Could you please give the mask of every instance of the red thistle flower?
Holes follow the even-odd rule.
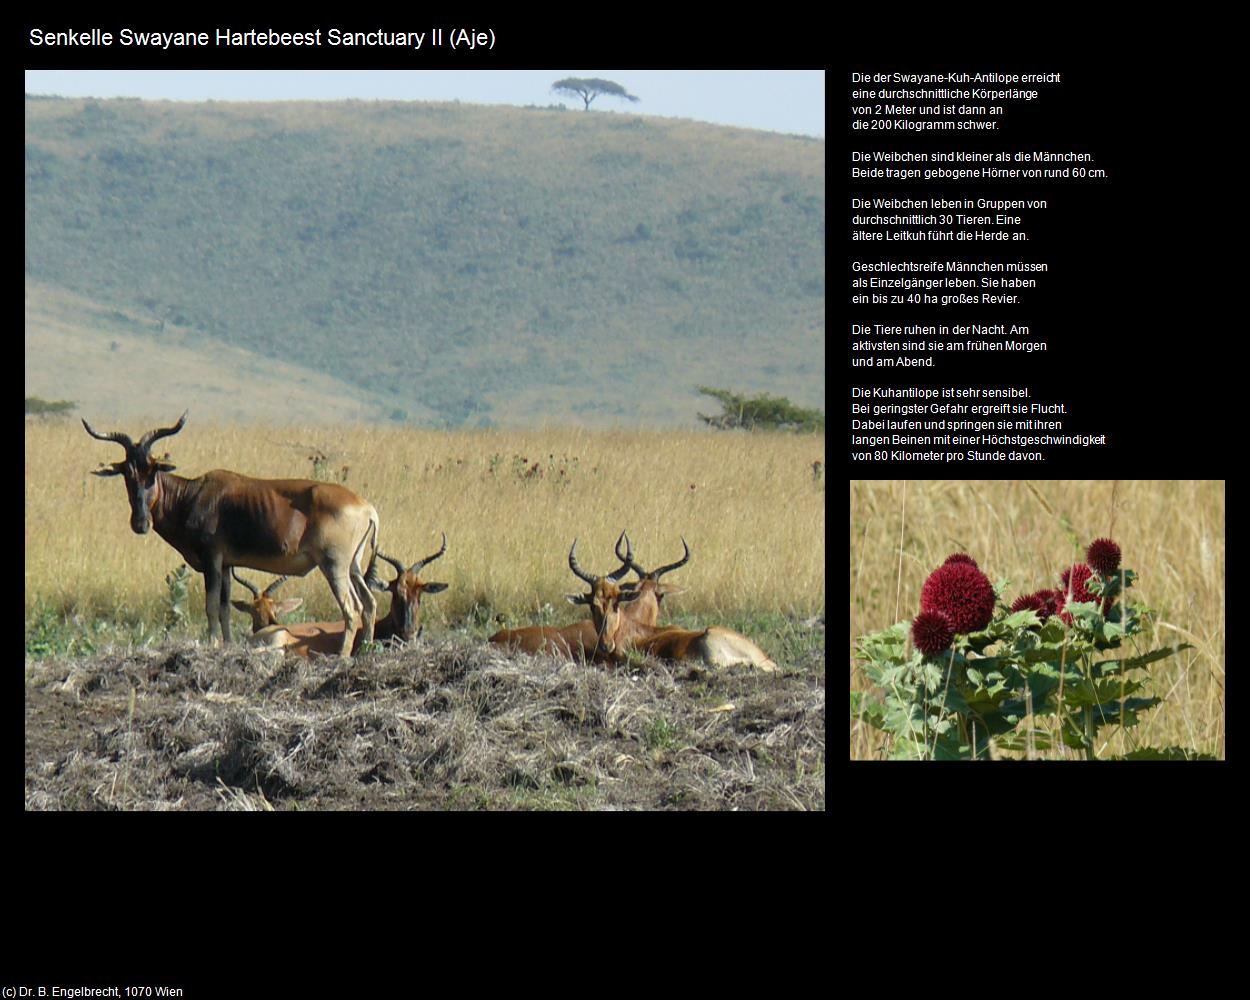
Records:
[[[975,566],[963,561],[947,562],[931,574],[923,585],[921,595],[921,612],[943,612],[948,618],[957,633],[975,632],[986,627],[992,619],[995,600],[993,587],[988,578]]]
[[[943,652],[949,648],[956,633],[948,616],[941,612],[933,611],[923,611],[913,620],[912,637],[915,645],[925,656],[934,656]]]
[[[1074,565],[1062,572],[1061,578],[1065,591],[1070,593],[1072,602],[1093,602],[1096,598],[1088,589],[1088,583],[1093,575],[1093,571],[1090,566],[1084,563]]]
[[[1057,591],[1043,590],[1030,594],[1024,595],[1016,599],[1010,609],[1013,613],[1025,610],[1034,610],[1038,615],[1039,619],[1043,624],[1055,611],[1055,595]]]
[[[972,557],[965,553],[956,553],[951,555],[945,560],[944,565],[950,565],[956,563],[963,563],[968,564],[975,568],[979,568],[977,563]]]
[[[1119,569],[1121,561],[1121,551],[1118,545],[1113,540],[1106,538],[1101,538],[1094,541],[1087,550],[1087,559],[1090,566],[1100,574],[1104,576],[1109,576],[1113,574]]]
[[[1057,589],[1038,591],[1039,594],[1044,596],[1047,602],[1048,610],[1048,615],[1055,615],[1062,610],[1065,599],[1064,591]]]
[[[1089,582],[1095,573],[1086,563],[1072,565],[1060,575],[1065,589],[1057,592],[1067,600],[1070,594],[1070,603],[1100,603],[1100,611],[1105,615],[1113,603],[1113,599],[1109,597],[1100,598],[1088,589]],[[1071,624],[1071,618],[1069,614],[1064,620]]]

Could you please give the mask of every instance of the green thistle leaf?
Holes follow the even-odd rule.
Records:
[[[1032,609],[1027,609],[1012,614],[1003,620],[1004,625],[1013,630],[1023,628],[1029,628],[1041,625],[1041,621],[1036,611]]]

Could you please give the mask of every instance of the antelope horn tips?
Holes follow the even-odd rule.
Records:
[[[571,570],[580,579],[589,584],[593,587],[595,583],[595,578],[581,569],[576,560],[575,552],[577,540],[575,537],[569,555],[569,566]]]
[[[409,572],[418,573],[427,565],[442,556],[446,550],[446,534],[442,531],[442,543],[440,549],[435,553],[413,564]]]
[[[679,568],[687,563],[690,558],[690,549],[683,536],[681,539],[683,546],[684,554],[682,559],[674,563],[659,567],[650,574],[652,578],[657,580],[664,574],[672,570]]]
[[[260,595],[256,588],[246,580],[238,576],[236,568],[232,567],[231,570],[231,574],[236,581],[242,585],[252,593],[254,597],[259,597]]]
[[[115,432],[101,433],[94,430],[84,418],[80,418],[86,431],[93,437],[99,440],[110,441],[120,444],[129,451],[133,447],[133,443],[128,435],[121,432]]]
[[[170,436],[179,432],[185,423],[189,410],[184,412],[175,425],[165,428],[159,428],[151,430],[144,434],[139,443],[139,447],[145,449],[157,440],[164,437]]]
[[[400,575],[405,574],[405,569],[402,563],[398,560],[386,554],[379,549],[374,554],[378,557],[389,563],[396,571]]]

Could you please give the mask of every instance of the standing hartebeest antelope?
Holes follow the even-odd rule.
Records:
[[[688,563],[691,552],[683,537],[684,557],[679,562],[660,567],[648,573],[633,560],[630,542],[625,536],[626,552],[623,556],[617,543],[617,554],[640,578],[637,584],[625,584],[637,588],[634,598],[618,597],[619,603],[631,602],[619,609],[615,619],[599,618],[604,613],[592,604],[595,627],[608,638],[615,655],[619,657],[629,650],[634,649],[662,659],[679,660],[698,660],[716,667],[745,664],[770,672],[777,669],[776,663],[750,639],[733,630],[718,626],[697,630],[656,626],[659,604],[665,594],[682,592],[685,588],[659,583],[661,575]],[[610,600],[605,607],[611,609]]]
[[[535,626],[501,630],[490,637],[490,642],[531,653],[537,653],[589,660],[611,660],[616,658],[611,642],[603,642],[604,625],[597,625],[594,617],[565,627]],[[619,611],[619,605],[634,600],[639,595],[632,585],[618,586],[619,579],[629,572],[630,566],[623,560],[619,568],[604,577],[595,577],[581,570],[575,558],[576,538],[569,553],[569,567],[578,577],[591,585],[590,594],[565,595],[571,604],[604,606],[610,599],[614,605],[610,611],[605,610],[601,620],[611,628]]]
[[[370,588],[392,594],[390,611],[377,620],[374,636],[379,642],[397,639],[406,643],[420,634],[420,605],[423,594],[436,594],[447,589],[448,584],[422,581],[419,574],[425,566],[442,556],[446,550],[446,536],[443,532],[441,548],[435,553],[415,563],[407,569],[397,560],[378,551],[366,574],[366,580]],[[253,602],[235,602],[235,606],[251,614],[258,627],[249,641],[250,645],[267,648],[282,648],[286,653],[307,657],[313,654],[332,655],[341,647],[344,627],[343,622],[316,622],[285,625],[277,624],[275,612],[281,613],[281,606],[267,596],[281,581],[270,584],[262,594],[241,578],[235,577],[255,594]],[[377,576],[376,557],[385,560],[396,570],[397,576],[388,585]],[[358,633],[352,652],[354,656],[360,646],[362,637]]]
[[[115,442],[125,448],[126,460],[95,471],[96,476],[124,476],[131,508],[131,529],[137,534],[145,534],[152,528],[181,554],[190,567],[204,575],[210,643],[220,634],[223,642],[230,642],[229,605],[231,567],[240,566],[280,574],[302,576],[317,566],[324,574],[343,615],[344,631],[340,655],[349,653],[362,615],[365,639],[373,637],[376,603],[365,581],[361,558],[367,544],[377,547],[378,517],[373,506],[353,492],[337,484],[298,479],[264,480],[215,469],[193,480],[171,474],[176,466],[150,455],[150,446],[158,439],[178,433],[187,419],[185,412],[174,427],[147,431],[136,444],[124,433],[97,434],[84,419],[84,427],[93,438]]]

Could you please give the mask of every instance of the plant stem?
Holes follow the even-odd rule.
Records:
[[[1083,710],[1086,745],[1086,760],[1095,760],[1093,716],[1092,706],[1086,705]],[[1082,658],[1086,677],[1093,691],[1092,662],[1091,657],[1087,655]]]

